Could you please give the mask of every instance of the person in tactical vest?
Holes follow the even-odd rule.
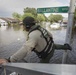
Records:
[[[41,25],[36,25],[36,22],[34,18],[32,17],[28,17],[30,16],[26,17],[23,19],[23,24],[24,30],[28,31],[29,33],[28,32],[28,37],[25,43],[20,50],[19,49],[16,53],[9,57],[9,59],[5,60],[7,59],[0,59],[0,64],[3,63],[7,62],[5,61],[10,62],[15,62],[24,58],[25,56],[26,58],[26,54],[27,55],[29,51],[34,51],[38,56],[41,60],[40,63],[49,63],[49,61],[51,58],[52,56],[53,58],[54,50],[62,50],[60,49],[65,50],[71,50],[71,46],[70,48],[69,44],[59,45],[60,44],[55,44],[53,40],[52,34],[50,33],[45,29],[41,27],[39,26]]]

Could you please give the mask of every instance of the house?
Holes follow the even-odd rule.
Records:
[[[8,18],[7,18],[10,22],[11,23],[19,23],[20,21],[18,19]]]
[[[7,19],[6,21],[4,18],[0,18],[0,24],[1,26],[8,25]]]
[[[11,18],[4,18],[0,17],[0,25],[6,25],[11,24],[15,24],[21,22],[19,20]]]

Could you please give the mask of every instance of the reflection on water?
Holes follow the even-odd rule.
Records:
[[[26,33],[27,32],[23,31],[23,27],[18,25],[14,25],[12,26],[0,26],[0,45],[7,45],[17,40],[19,40],[25,37],[26,39]]]
[[[66,27],[61,27],[57,29],[51,29],[49,25],[46,25],[46,29],[53,35],[54,41],[56,43],[60,43],[61,44],[65,43],[66,35]]]
[[[0,31],[3,31],[7,29],[7,26],[0,26]]]
[[[12,25],[12,26],[0,26],[0,35],[1,37],[0,37],[0,45],[7,45],[11,43],[18,40],[18,41],[22,39],[26,39],[26,36],[27,35],[25,31],[23,31],[23,26],[20,26],[20,25]],[[57,42],[57,43],[62,43],[62,42],[65,42],[65,34],[66,34],[66,28],[61,28],[59,30],[52,30],[48,27],[46,29],[48,29],[48,31],[52,33],[52,35],[53,35],[55,42]],[[60,37],[59,37],[60,36]],[[64,37],[64,38],[63,37]],[[62,38],[63,38],[63,39]]]
[[[23,40],[21,39],[26,39],[26,35],[27,35],[25,31],[23,31],[23,26],[21,25],[22,26],[18,25],[14,25],[10,26],[0,26],[0,37],[1,35],[0,40],[0,46],[8,45],[9,44],[13,42]],[[66,42],[65,41],[65,39],[66,29],[52,30],[48,27],[45,29],[49,29],[47,30],[52,33],[54,38],[55,42],[60,43]],[[64,38],[64,39],[61,38],[65,37]],[[61,37],[61,35],[62,35],[62,36]],[[59,38],[59,36],[60,36],[60,37]]]
[[[15,31],[17,31],[21,29],[21,26],[17,25],[13,25],[14,32]]]

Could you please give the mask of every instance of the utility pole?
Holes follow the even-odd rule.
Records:
[[[71,40],[72,32],[73,22],[75,9],[75,4],[76,0],[70,0],[70,6],[68,14],[68,22],[66,35],[66,41],[65,39],[66,42],[65,43],[71,44]],[[66,49],[63,54],[62,63],[64,64],[68,62],[66,62],[67,60],[68,51]]]

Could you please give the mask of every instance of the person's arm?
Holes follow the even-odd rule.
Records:
[[[7,59],[0,59],[0,64],[2,64],[8,62],[15,62],[24,58],[27,54],[29,52],[34,48],[37,44],[38,35],[35,33],[31,33],[29,36],[29,38],[26,42],[22,47],[20,50],[19,50],[14,54]]]
[[[32,48],[28,46],[28,47],[25,45],[24,44],[20,50],[19,50],[14,54],[7,59],[5,58],[0,59],[0,64],[3,64],[9,62],[17,62],[19,60],[23,59],[26,55],[28,51],[32,49]]]
[[[25,44],[25,46],[24,44],[20,50],[19,50],[8,59],[12,62],[15,62],[20,60],[23,59],[32,48],[28,46]]]
[[[28,40],[26,42],[21,49],[11,56],[9,59],[11,62],[15,62],[24,58],[25,56],[26,58],[27,53],[31,51],[36,45],[37,43],[37,39],[35,34],[33,33],[32,32],[29,36]]]
[[[7,59],[6,58],[2,58],[0,59],[0,64],[6,63],[6,62],[15,62],[22,59],[26,56],[27,52],[31,51],[32,50],[32,46],[31,46],[32,40],[29,40],[22,46],[23,47]],[[31,42],[30,42],[31,41]],[[30,43],[30,44],[29,43]]]

